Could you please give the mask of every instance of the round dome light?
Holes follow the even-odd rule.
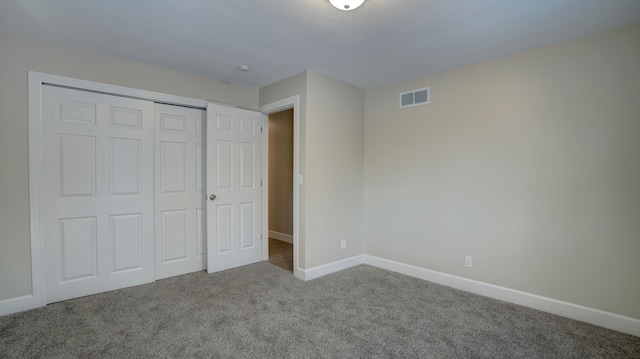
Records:
[[[351,10],[355,9],[364,3],[365,0],[329,0],[332,5],[338,9],[343,10]]]

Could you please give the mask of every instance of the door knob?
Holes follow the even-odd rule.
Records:
[[[216,196],[215,194],[211,194],[209,197],[209,198],[211,201],[215,200]]]

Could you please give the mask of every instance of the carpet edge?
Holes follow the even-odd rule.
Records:
[[[363,255],[363,260],[365,264],[417,278],[480,295],[527,307],[606,328],[640,337],[640,319],[625,316],[597,309],[521,291],[495,285],[448,274],[369,255]]]

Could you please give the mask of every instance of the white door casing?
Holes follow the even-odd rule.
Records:
[[[262,135],[261,131],[262,113],[209,103],[207,109],[206,141],[207,145],[206,164],[207,196],[213,196],[207,199],[207,245],[208,251],[207,268],[210,273],[262,261],[262,206],[261,202],[262,190],[261,186],[262,168]]]
[[[156,280],[206,269],[206,264],[205,165],[205,111],[184,107],[156,104],[154,108],[155,130],[155,234]]]
[[[300,218],[299,209],[300,208],[299,201],[302,182],[300,167],[300,135],[299,94],[280,100],[261,106],[260,111],[267,116],[271,114],[292,108],[293,110],[294,135],[293,144],[293,178],[294,187],[293,190],[293,258],[293,272],[295,277],[305,281],[305,273],[301,266],[301,253],[303,253],[304,241],[300,234],[299,222]],[[268,189],[268,131],[265,131],[263,138],[263,164],[264,168],[263,175],[263,187]],[[268,216],[268,191],[263,191],[263,223],[269,223]],[[263,260],[269,260],[268,246],[263,246]]]
[[[154,281],[153,240],[153,102],[50,86],[42,86],[42,120],[41,171],[39,175],[42,237],[44,254],[45,296],[48,303]]]

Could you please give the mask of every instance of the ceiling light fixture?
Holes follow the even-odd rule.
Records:
[[[343,10],[352,10],[357,8],[364,3],[365,0],[329,0],[332,5],[338,9]]]

